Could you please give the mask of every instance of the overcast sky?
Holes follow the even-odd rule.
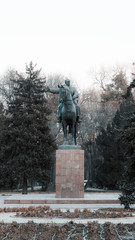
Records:
[[[135,0],[0,0],[0,74],[2,74],[9,68],[14,68],[20,71],[25,71],[25,63],[29,63],[31,60],[38,65],[38,68],[42,68],[42,71],[47,74],[53,73],[51,74],[59,73],[77,81],[82,88],[90,84],[90,80],[89,71],[93,68],[97,68],[111,66],[118,64],[132,64],[135,60]]]

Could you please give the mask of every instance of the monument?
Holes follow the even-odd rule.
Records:
[[[70,80],[66,79],[64,85],[58,85],[58,88],[53,88],[45,87],[46,91],[53,93],[59,94],[59,98],[58,117],[58,122],[62,124],[64,136],[64,141],[63,145],[60,145],[56,151],[56,198],[84,198],[84,150],[81,149],[81,146],[77,145],[76,139],[77,127],[78,123],[80,123],[80,108],[77,100],[78,98],[78,93],[75,88],[70,86]],[[67,145],[67,137],[68,133],[71,133],[72,137],[71,145]]]

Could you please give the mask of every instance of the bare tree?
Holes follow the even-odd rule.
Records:
[[[5,107],[6,107],[6,104],[12,100],[13,96],[13,89],[14,83],[10,80],[12,79],[16,79],[17,77],[16,71],[13,69],[9,69],[11,70],[7,70],[3,76],[1,76],[0,81],[0,97],[2,102]]]

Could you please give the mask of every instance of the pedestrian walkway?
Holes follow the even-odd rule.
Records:
[[[96,221],[100,223],[110,222],[115,223],[134,223],[135,221],[135,217],[115,218],[109,218],[103,219],[99,218],[95,219],[96,218],[90,219],[72,219],[66,218],[68,219],[62,218],[29,218],[17,217],[15,212],[9,212],[7,213],[0,213],[0,222],[10,223],[13,221],[15,221],[19,223],[25,223],[29,221],[32,221],[36,223],[55,223],[59,224],[59,223],[63,224],[71,221],[71,220],[75,222],[76,223],[81,223],[85,224],[89,221]],[[87,208],[91,210],[96,210],[100,208],[122,208],[124,207],[119,204],[121,203],[109,204],[104,203],[102,204],[101,205],[100,200],[104,200],[105,201],[109,200],[114,201],[118,200],[119,195],[120,193],[110,193],[105,192],[103,193],[99,192],[101,193],[85,193],[85,195],[84,199],[89,200],[94,200],[99,201],[99,203],[91,204],[60,204],[45,204],[43,205],[48,205],[53,209],[61,209],[65,212],[67,208],[71,211],[73,211],[77,208],[81,210],[85,208]],[[26,200],[57,200],[56,197],[55,193],[28,193],[27,195],[23,195],[20,193],[0,193],[0,208],[19,208],[33,206],[39,206],[44,204],[38,204],[34,203],[30,204],[24,204],[23,201]],[[6,200],[22,200],[22,203],[16,204],[11,203],[5,204]],[[135,205],[133,205],[132,208],[135,208]],[[70,200],[68,199],[63,199],[66,200]]]
[[[62,204],[54,203],[56,204],[51,203],[49,204],[45,204],[43,205],[49,205],[52,209],[56,209],[60,208],[63,209],[67,209],[74,210],[75,208],[82,209],[86,208],[95,210],[101,208],[110,208],[108,207],[117,208],[123,208],[123,206],[121,206],[118,200],[120,193],[111,192],[107,193],[95,193],[89,192],[91,193],[85,193],[84,198],[83,200],[96,201],[96,203],[90,204],[86,203],[78,204],[67,204],[69,203]],[[21,207],[38,206],[43,204],[44,203],[24,203],[24,201],[31,201],[31,200],[36,202],[37,200],[41,201],[48,200],[59,200],[61,199],[57,199],[55,193],[29,193],[26,195],[24,195],[20,193],[14,193],[10,192],[12,193],[0,193],[0,208],[9,207],[7,208]],[[21,200],[21,203],[12,203],[13,199],[14,200],[18,201]],[[107,200],[112,201],[118,202],[116,203],[106,203]],[[75,199],[73,200],[78,200],[80,201],[82,199]],[[70,200],[65,198],[64,201]],[[103,202],[101,204],[101,200],[105,201]],[[4,203],[7,201],[8,201],[8,203]]]
[[[98,193],[94,192],[95,193],[86,193],[84,194],[84,198],[56,198],[56,194],[54,193],[43,193],[36,194],[34,193],[30,193],[26,195],[23,195],[20,193],[3,194],[2,197],[3,202],[0,202],[0,204],[50,204],[62,204],[60,205],[67,204],[86,204],[84,205],[89,204],[120,204],[119,200],[118,199],[120,193],[109,193],[103,192]]]
[[[0,213],[0,222],[8,223],[12,223],[14,221],[20,224],[21,223],[26,223],[30,221],[34,221],[33,222],[38,224],[40,223],[45,224],[49,223],[49,224],[53,223],[60,224],[64,224],[69,222],[72,221],[75,223],[78,223],[87,224],[87,222],[95,222],[95,221],[101,224],[105,223],[106,222],[111,222],[115,224],[121,223],[126,224],[131,224],[135,223],[135,217],[116,218],[94,218],[84,219],[80,219],[60,218],[46,218],[26,217],[18,217],[17,218],[16,213]]]

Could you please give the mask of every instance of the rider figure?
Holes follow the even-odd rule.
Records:
[[[76,107],[76,114],[77,118],[76,116],[76,120],[79,124],[81,122],[80,119],[80,107],[78,103],[78,97],[79,95],[76,89],[75,88],[70,86],[70,80],[68,79],[65,80],[65,85],[69,87],[70,90],[72,95],[73,101]],[[63,103],[60,103],[58,107],[58,123],[61,123],[62,119],[61,113],[63,105]],[[52,89],[48,88],[49,92],[54,93],[59,93],[59,89]]]
[[[71,80],[67,79],[65,81],[66,86],[68,86],[70,90],[72,95],[73,101],[76,107],[76,114],[77,118],[76,119],[79,124],[80,122],[80,107],[78,103],[78,97],[79,95],[76,89],[75,88],[70,86],[70,81]],[[58,122],[61,123],[62,119],[61,115],[61,111],[63,106],[63,103],[60,103],[58,107]]]

